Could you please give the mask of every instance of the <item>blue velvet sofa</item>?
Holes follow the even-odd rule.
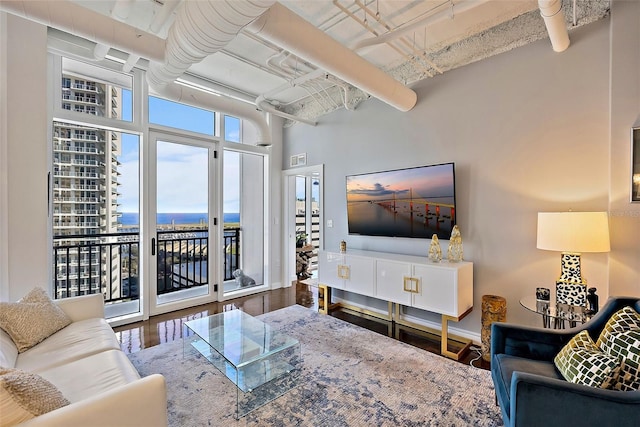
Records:
[[[505,426],[566,427],[572,426],[623,427],[640,427],[640,391],[618,391],[601,389],[567,382],[555,367],[553,359],[566,343],[579,332],[586,329],[595,342],[610,316],[624,306],[630,306],[640,313],[640,298],[621,298],[610,298],[600,312],[586,323],[570,329],[556,330],[519,326],[505,323],[493,323],[491,341],[491,372],[496,394],[496,400],[500,407]]]

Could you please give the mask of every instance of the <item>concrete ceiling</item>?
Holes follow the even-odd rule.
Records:
[[[345,46],[352,48],[361,56],[399,81],[407,85],[533,42],[548,36],[536,0],[281,0],[282,4]],[[316,69],[315,65],[306,62],[251,33],[242,30],[226,47],[190,67],[187,73],[215,83],[217,88],[226,87],[250,100],[262,95],[277,109],[299,117],[316,120],[323,115],[340,108],[352,109],[369,96],[356,88],[326,74],[300,85],[288,85],[293,79]],[[180,0],[83,0],[76,3],[166,39],[176,11],[180,6]],[[609,0],[563,0],[563,9],[570,37],[572,29],[595,21],[609,15]],[[163,19],[162,12],[171,12]],[[381,35],[383,39],[372,41]]]

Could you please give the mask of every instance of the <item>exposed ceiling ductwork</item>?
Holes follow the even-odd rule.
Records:
[[[161,38],[83,7],[67,0],[45,1],[9,1],[1,0],[0,5],[0,10],[19,16],[46,26],[77,35],[99,44],[112,47],[127,53],[133,53],[146,59],[163,62],[165,55],[165,40]]]
[[[7,12],[56,29],[76,35],[96,43],[99,52],[94,51],[94,55],[105,55],[110,46],[131,54],[125,67],[132,66],[140,56],[164,64],[165,60],[165,40],[65,0],[59,0],[55,2],[39,1],[4,1],[0,2],[0,10]],[[179,102],[183,102],[197,107],[209,109],[244,118],[255,125],[258,134],[258,143],[269,145],[271,141],[270,130],[264,115],[247,103],[225,98],[172,82],[175,78],[161,83],[157,89],[151,89],[152,93]],[[202,3],[200,2],[183,2],[186,3]],[[183,70],[176,77],[183,74]]]
[[[159,50],[163,40],[149,34],[144,39],[156,38],[150,52],[127,41],[134,41],[144,33],[116,20],[106,20],[104,16],[67,1],[57,2],[55,6],[48,2],[3,2],[3,9],[61,30],[84,36],[97,43],[114,47],[123,51],[153,60],[147,73],[147,80],[156,90],[179,77],[192,65],[223,48],[249,23],[260,17],[250,28],[252,32],[311,62],[326,71],[376,97],[402,111],[409,111],[415,104],[418,98],[414,92],[333,39],[285,7],[271,0],[216,1],[184,2],[180,5],[174,22],[169,31],[166,46]],[[109,37],[107,34],[130,34],[126,38]],[[111,25],[103,32],[107,22]]]
[[[406,85],[541,38],[548,34],[555,52],[565,50],[569,45],[567,27],[573,28],[603,17],[608,13],[608,0],[596,0],[562,5],[562,0],[524,0],[515,6],[492,0],[427,0],[413,4],[403,11],[394,10],[393,0],[381,0],[374,5],[358,0],[345,4],[338,0],[319,8],[317,3],[298,3],[292,0],[280,0],[286,7],[274,0],[167,0],[154,4],[129,0],[82,1],[1,1],[0,9],[97,43],[87,58],[102,58],[112,46],[111,56],[118,55],[124,60],[123,70],[127,71],[137,64],[147,70],[148,81],[156,94],[189,103],[195,98],[174,87],[162,94],[162,87],[167,86],[186,71],[220,87],[239,88],[262,110],[291,120],[314,124],[318,117],[340,107],[351,109],[371,95],[402,111],[408,111],[416,104],[417,96]],[[253,83],[255,74],[237,72],[238,67],[254,66],[266,75],[268,84],[239,86],[240,80]],[[468,22],[471,16],[479,16],[467,33],[446,33],[442,39],[431,38],[431,34]],[[573,24],[565,20],[565,12],[573,15]],[[346,46],[361,47],[360,56]],[[395,55],[395,62],[379,61]]]
[[[248,24],[274,4],[275,0],[245,0],[241,1],[227,0],[209,0],[205,1],[185,1],[179,6],[175,20],[169,31],[166,46],[165,60],[161,63],[153,62],[149,68],[147,75],[147,80],[152,87],[159,87],[173,81],[180,76],[192,65],[223,48]]]
[[[285,7],[277,2],[264,14],[248,26],[247,30],[275,44],[350,84],[366,92],[401,111],[409,111],[415,106],[417,99],[416,93],[364,59]]]

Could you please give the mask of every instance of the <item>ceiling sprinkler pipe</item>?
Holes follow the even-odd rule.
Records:
[[[364,39],[356,43],[352,46],[355,51],[366,47],[390,42],[405,34],[438,22],[452,19],[451,15],[452,9],[454,14],[460,14],[473,9],[482,5],[491,0],[464,0],[455,4],[443,3],[448,8],[444,10],[424,16],[424,17],[406,25],[398,27],[388,32],[381,35]]]
[[[564,14],[562,10],[562,0],[538,0],[541,15],[543,18],[548,32],[552,47],[555,52],[562,52],[568,48],[570,44],[570,42]]]
[[[264,96],[265,95],[260,95],[256,100],[256,106],[262,110],[283,118],[297,122],[299,122],[314,126],[318,123],[317,122],[299,117],[283,112],[278,110],[269,103]]]

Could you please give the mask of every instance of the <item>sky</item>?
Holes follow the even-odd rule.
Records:
[[[395,197],[408,197],[411,191],[412,196],[417,198],[424,197],[454,197],[454,173],[452,164],[443,164],[405,169],[349,176],[347,178],[347,198],[350,202],[393,198],[395,193]]]
[[[165,141],[158,141],[157,150],[157,212],[162,213],[200,213],[207,212],[207,149],[200,147],[189,146]],[[149,122],[210,135],[214,134],[215,124],[212,112],[157,98],[149,97]],[[140,137],[136,135],[122,133],[122,152],[118,159],[121,163],[118,170],[121,174],[118,179],[120,184],[118,201],[121,212],[139,212],[139,153]],[[224,155],[224,202],[223,213],[239,213],[239,153],[227,151]],[[239,142],[240,132],[240,120],[233,117],[225,116],[225,140]],[[123,90],[122,101],[122,119],[132,121],[131,91]]]

